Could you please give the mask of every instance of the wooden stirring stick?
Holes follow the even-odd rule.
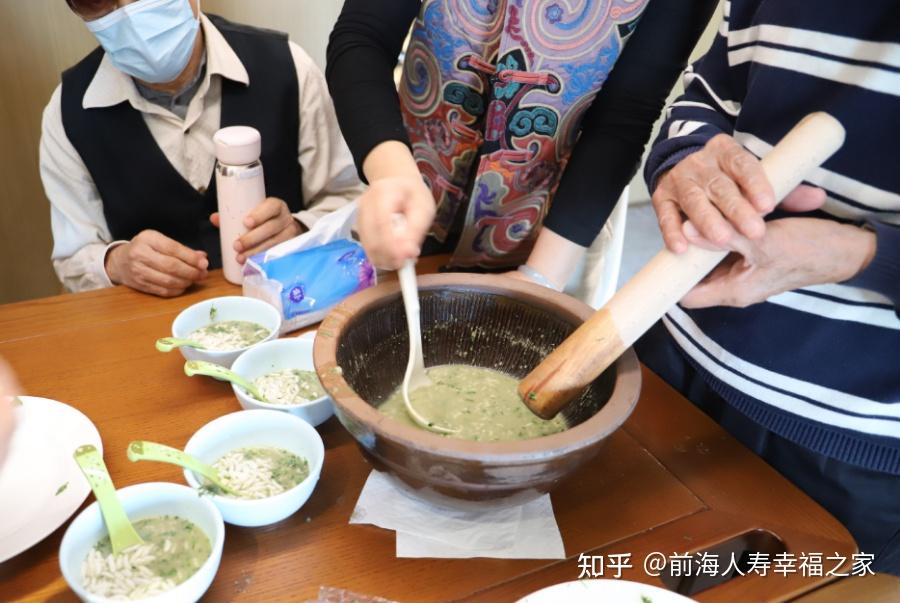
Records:
[[[636,275],[601,309],[573,333],[520,383],[518,391],[526,405],[541,418],[550,419],[581,393],[584,388],[615,362],[617,358],[723,260],[729,252],[707,250],[692,245],[686,252],[676,255],[664,249]],[[826,113],[818,112],[806,116],[762,159],[761,164],[774,190],[776,199],[782,200],[812,172],[840,148],[845,140],[845,130],[836,119]]]

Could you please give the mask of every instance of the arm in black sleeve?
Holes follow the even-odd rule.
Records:
[[[393,72],[405,38],[420,8],[420,0],[347,0],[328,41],[326,77],[342,132],[352,153],[361,177],[363,161],[374,147],[387,140],[395,140],[410,144],[401,117],[400,102],[394,80]]]
[[[581,135],[573,152],[544,225],[564,238],[583,246],[589,246],[599,233],[621,194],[636,172],[646,143],[670,92],[717,5],[717,0],[651,0],[635,30],[595,101],[585,114]]]

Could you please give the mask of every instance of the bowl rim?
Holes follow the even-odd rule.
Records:
[[[278,339],[283,323],[281,312],[271,304],[261,299],[240,295],[228,295],[226,296],[218,296],[201,300],[182,309],[172,321],[170,330],[174,338],[187,337],[188,333],[182,335],[176,334],[176,323],[189,311],[196,307],[212,303],[221,300],[240,300],[256,305],[262,304],[276,319],[276,325],[262,341],[244,347],[225,350],[213,350],[203,349],[198,352],[212,357],[235,354],[240,354],[264,343]]]
[[[264,349],[268,347],[290,346],[301,343],[310,347],[311,356],[314,348],[314,341],[308,337],[304,337],[305,333],[300,335],[266,340],[253,345],[237,358],[231,368],[234,372],[241,374],[234,366],[255,354],[262,354]],[[258,400],[247,393],[242,388],[235,384],[231,384],[234,393],[240,399],[245,399],[250,403],[263,406],[258,410],[289,410],[300,409],[322,403],[331,399],[328,394],[315,399],[293,404],[276,404]]]
[[[383,414],[360,397],[345,380],[336,360],[338,341],[342,332],[351,325],[360,313],[391,303],[401,295],[398,281],[392,281],[357,293],[334,308],[320,325],[314,348],[314,363],[321,382],[340,412],[365,425],[379,437],[445,458],[486,463],[525,464],[587,448],[604,439],[624,424],[637,404],[641,387],[640,365],[633,350],[629,348],[615,363],[617,374],[609,399],[600,411],[575,427],[547,436],[511,442],[481,442],[446,437],[401,423]],[[590,306],[574,298],[538,285],[496,275],[464,273],[426,274],[418,277],[419,290],[430,291],[448,288],[475,290],[509,297],[540,308],[551,310],[576,324],[581,324],[595,312]]]
[[[168,600],[171,595],[197,578],[203,570],[212,571],[214,581],[219,569],[226,536],[225,522],[221,512],[212,501],[198,495],[196,490],[185,485],[166,481],[156,481],[152,482],[141,482],[116,489],[116,494],[121,497],[123,493],[128,497],[140,497],[147,491],[166,492],[179,495],[189,494],[196,499],[196,503],[207,511],[215,519],[216,529],[214,535],[207,534],[211,542],[211,554],[195,573],[176,587],[156,596],[142,599],[149,602]],[[69,554],[77,544],[72,542],[71,528],[79,522],[85,522],[89,513],[100,515],[100,522],[104,521],[96,498],[72,519],[65,531],[57,555],[61,573],[66,583],[80,597],[85,596],[93,600],[106,602],[116,600],[87,592],[83,582],[73,584],[68,578],[63,553],[64,546]],[[179,515],[174,510],[172,515]],[[184,501],[178,499],[179,505]],[[215,568],[209,569],[212,564]],[[193,498],[189,501],[194,502]]]
[[[193,471],[189,469],[183,469],[184,477],[188,487],[202,497],[208,498],[216,504],[221,501],[236,508],[245,508],[261,506],[263,504],[273,504],[291,497],[300,488],[312,480],[312,486],[314,490],[323,470],[326,451],[322,437],[314,427],[302,419],[293,415],[288,415],[310,428],[315,434],[322,450],[321,459],[315,468],[310,467],[308,476],[293,487],[278,494],[260,499],[250,499],[234,498],[212,493],[200,494],[201,482],[196,477]],[[277,411],[266,409],[244,409],[217,417],[205,424],[192,434],[184,446],[185,452],[193,439],[204,429],[222,419],[238,414],[263,412],[268,413]],[[197,483],[195,487],[192,482]]]

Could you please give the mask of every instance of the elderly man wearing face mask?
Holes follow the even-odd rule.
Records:
[[[301,233],[319,217],[355,198],[362,192],[349,152],[340,134],[323,76],[307,54],[282,34],[235,24],[200,11],[199,0],[66,0],[98,40],[101,46],[65,73],[44,114],[40,158],[41,174],[50,203],[54,240],[53,263],[61,281],[71,292],[119,284],[160,296],[177,296],[221,264],[217,227],[213,135],[221,126],[242,125],[253,126],[262,133],[267,199],[244,218],[249,232],[234,244],[238,261]]]

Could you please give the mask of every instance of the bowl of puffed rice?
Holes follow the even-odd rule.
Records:
[[[92,603],[122,600],[140,600],[154,603],[198,601],[210,586],[219,568],[225,536],[222,514],[210,500],[198,496],[197,492],[182,485],[160,482],[139,484],[119,489],[116,494],[129,519],[143,541],[122,551],[114,551],[97,501],[90,505],[75,518],[64,535],[59,552],[59,564],[65,580],[80,599]]]
[[[231,370],[252,383],[264,399],[258,399],[239,385],[233,384],[232,389],[242,408],[250,410],[255,409],[278,410],[297,416],[314,426],[320,425],[334,414],[333,402],[320,383],[313,362],[314,331],[301,336],[280,339],[262,343],[244,352],[233,364]]]
[[[229,368],[242,353],[262,343],[278,339],[282,321],[280,311],[267,302],[254,298],[239,296],[225,296],[200,301],[181,311],[174,320],[171,328],[172,338],[176,340],[189,340],[199,346],[183,345],[178,348],[185,360],[196,360],[209,362]],[[168,351],[160,343],[168,337],[157,343],[157,350]]]
[[[220,482],[229,489],[224,491],[190,470],[185,470],[184,475],[188,484],[210,498],[228,524],[252,527],[274,524],[296,513],[311,496],[320,476],[324,460],[324,443],[315,428],[297,416],[272,410],[243,410],[217,418],[199,429],[187,442],[184,451],[213,467],[217,471]]]

